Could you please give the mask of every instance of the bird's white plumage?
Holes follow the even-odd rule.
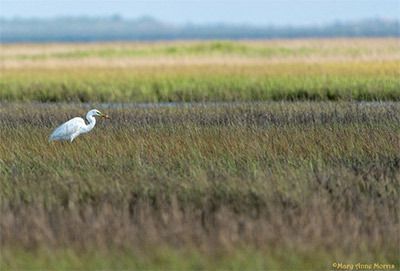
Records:
[[[64,123],[55,129],[49,137],[49,141],[68,140],[71,142],[80,134],[88,132],[93,129],[96,123],[94,116],[100,116],[108,118],[108,116],[101,113],[98,110],[94,109],[87,112],[86,118],[90,124],[85,123],[84,119],[80,118],[81,117],[76,117]]]
[[[56,128],[50,136],[49,140],[68,140],[72,141],[76,136],[80,134],[81,127],[87,126],[86,125],[85,121],[81,118],[79,116],[68,121]]]

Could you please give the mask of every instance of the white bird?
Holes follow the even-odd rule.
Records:
[[[110,119],[108,115],[102,113],[96,109],[92,109],[86,114],[86,118],[90,124],[86,124],[83,118],[76,117],[64,123],[55,129],[49,137],[49,141],[68,140],[71,142],[79,135],[91,131],[94,127],[96,123],[94,116],[97,116]]]

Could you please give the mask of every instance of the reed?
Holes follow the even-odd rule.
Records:
[[[380,262],[398,264],[400,168],[400,107],[398,103],[348,103],[270,102],[272,103],[196,104],[145,108],[127,105],[108,109],[92,104],[111,115],[112,121],[98,123],[93,132],[77,138],[74,143],[47,143],[47,137],[53,127],[71,117],[84,114],[90,106],[83,104],[47,104],[3,103],[0,109],[0,202],[1,262],[5,269],[22,269],[28,266],[40,269],[105,269],[113,267],[147,269],[255,269],[278,268],[328,269],[338,259],[344,262]]]
[[[333,40],[253,41],[245,42],[214,41],[210,42],[130,43],[31,45],[3,45],[0,53],[2,64],[2,71],[0,77],[0,101],[77,102],[188,102],[211,101],[264,101],[279,100],[290,101],[305,100],[328,101],[380,101],[400,101],[400,50],[397,39],[339,39]]]

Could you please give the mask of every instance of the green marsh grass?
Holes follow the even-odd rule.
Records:
[[[245,41],[76,44],[29,44],[1,45],[0,106],[0,270],[98,270],[102,269],[175,270],[256,270],[277,269],[330,270],[334,262],[355,263],[389,263],[399,267],[400,145],[400,51],[398,39],[324,39],[318,40]],[[47,142],[48,134],[59,124],[75,116],[83,116],[93,106],[111,115],[112,121],[100,121],[91,133],[78,137],[74,143]],[[142,102],[173,102],[169,104],[142,105]]]
[[[142,43],[77,44],[33,45],[2,45],[1,55],[2,67],[0,78],[0,101],[78,102],[188,102],[221,101],[291,101],[304,100],[327,101],[400,101],[400,50],[398,39],[339,39],[334,40],[249,41],[245,42],[220,41],[198,42]]]
[[[265,103],[190,104],[185,105],[145,107],[126,105],[101,109],[111,115],[112,121],[100,121],[91,133],[78,137],[74,143],[48,143],[47,138],[52,129],[69,118],[85,114],[89,106],[84,104],[50,104],[2,103],[0,111],[0,153],[1,217],[0,221],[2,266],[7,270],[27,268],[60,270],[77,269],[165,269],[188,270],[231,269],[235,270],[292,269],[330,269],[333,262],[379,262],[399,265],[400,128],[400,104],[393,102],[379,103],[271,102]]]
[[[377,101],[381,100],[396,101],[400,100],[399,62],[368,63],[343,63],[314,65],[310,64],[276,64],[265,67],[226,67],[222,66],[155,68],[134,69],[130,68],[117,69],[69,69],[44,70],[38,69],[20,69],[3,72],[0,84],[0,99],[8,101],[73,102],[166,102],[243,101],[288,100],[288,101],[307,100],[323,101],[328,100],[342,100]]]

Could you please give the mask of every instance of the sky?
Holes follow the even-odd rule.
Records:
[[[377,18],[400,19],[400,0],[265,0],[186,0],[67,0],[0,0],[0,17],[7,18],[19,17],[24,18],[48,18],[60,16],[80,16],[103,17],[118,14],[125,18],[136,18],[144,16],[150,16],[163,21],[177,24],[190,23],[198,23],[202,24],[213,23],[225,23],[265,25],[298,25],[321,24],[329,23],[333,21],[349,21],[367,18]]]

